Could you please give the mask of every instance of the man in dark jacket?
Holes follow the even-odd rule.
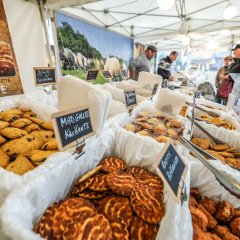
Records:
[[[168,80],[172,81],[174,80],[173,76],[172,76],[170,71],[171,65],[177,58],[178,56],[178,52],[174,51],[172,51],[168,57],[167,55],[167,57],[160,60],[158,67],[157,74],[162,76],[164,80],[165,79],[169,79]]]

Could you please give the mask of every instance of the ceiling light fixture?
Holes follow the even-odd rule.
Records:
[[[224,9],[223,16],[224,19],[229,20],[236,16],[237,11],[236,6],[229,4],[231,5],[229,5]]]
[[[157,0],[158,5],[161,10],[167,10],[171,9],[175,2],[175,0]]]

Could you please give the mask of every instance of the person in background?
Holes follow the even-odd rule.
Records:
[[[234,61],[229,67],[229,73],[226,73],[223,78],[223,81],[221,85],[218,90],[217,95],[220,100],[219,104],[220,103],[226,105],[229,95],[232,91],[234,83],[234,79],[232,78],[231,73],[235,73],[240,74],[240,44],[237,44],[234,49],[231,50],[234,51]],[[237,91],[239,91],[238,88]]]
[[[230,56],[226,56],[224,59],[224,66],[220,67],[217,73],[215,80],[215,85],[217,89],[218,89],[223,81],[224,75],[225,74],[229,72],[229,66],[231,65],[232,61],[232,57]]]
[[[174,79],[174,77],[172,76],[170,71],[171,65],[177,58],[178,56],[178,52],[176,51],[172,51],[169,56],[166,57],[160,60],[158,67],[157,74],[162,76],[163,78],[164,79],[168,79],[166,80],[173,81]]]
[[[157,51],[157,49],[156,47],[152,45],[148,45],[147,50],[146,48],[145,52],[140,53],[138,57],[134,60],[133,61],[130,65],[130,72],[134,72],[133,76],[131,76],[129,77],[137,81],[138,79],[139,73],[142,71],[150,72],[150,60],[153,58]]]

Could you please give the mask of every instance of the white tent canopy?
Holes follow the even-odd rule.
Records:
[[[61,8],[62,13],[76,17],[118,33],[134,38],[136,42],[140,42],[144,44],[155,44],[160,49],[183,49],[187,43],[183,43],[184,35],[179,35],[179,29],[181,24],[181,20],[186,20],[188,25],[188,32],[187,34],[190,38],[190,46],[194,48],[205,48],[215,39],[219,47],[225,47],[229,48],[239,40],[240,32],[240,0],[229,1],[237,7],[237,16],[230,20],[224,20],[222,14],[229,2],[228,0],[176,0],[174,5],[171,9],[166,11],[162,10],[158,7],[157,0],[104,0],[100,1],[88,0],[71,0],[67,1],[61,0],[48,0],[46,6],[53,9]],[[230,30],[222,35],[223,30]]]

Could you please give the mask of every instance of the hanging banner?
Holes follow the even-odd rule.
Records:
[[[0,0],[0,30],[1,28],[0,35],[0,96],[6,96],[11,95],[22,94],[23,90],[20,78],[18,69],[14,52],[10,34],[6,17],[5,10],[4,12],[3,0]]]

